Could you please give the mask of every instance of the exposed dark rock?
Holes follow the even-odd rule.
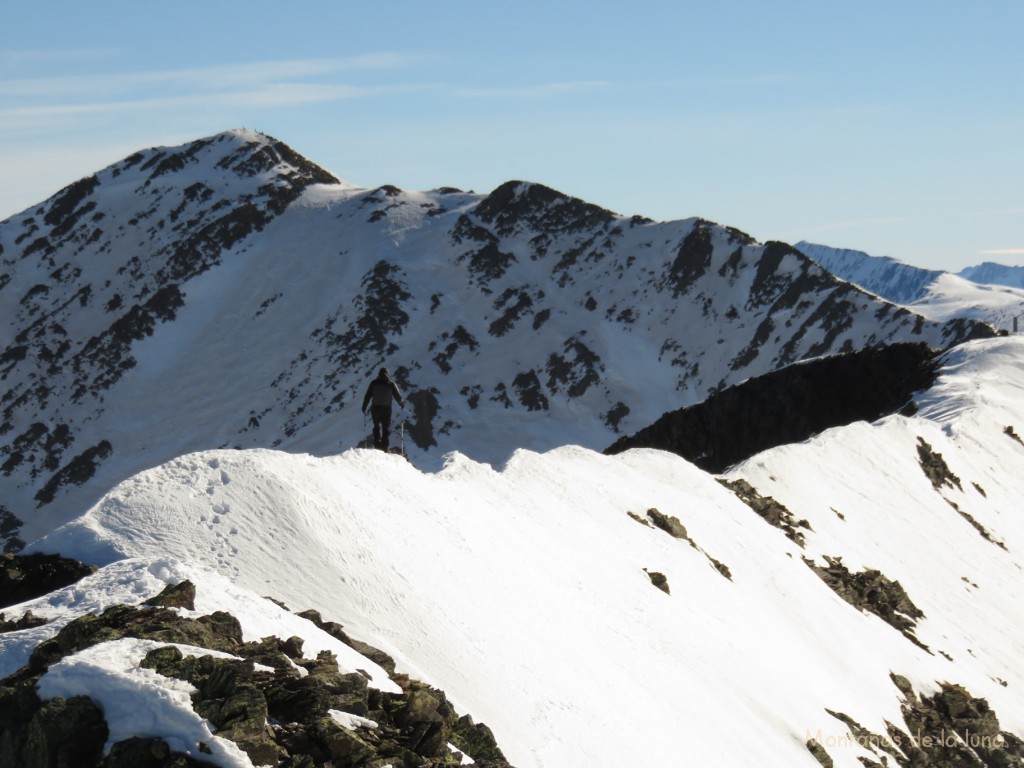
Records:
[[[1005,434],[1014,440],[1024,446],[1024,440],[1017,434],[1012,425],[1008,425],[1004,430],[1004,434]]]
[[[224,612],[189,620],[161,607],[112,606],[99,616],[81,616],[34,650],[28,666],[0,683],[0,765],[21,768],[49,765],[73,768],[189,768],[211,764],[173,752],[159,737],[130,739],[114,745],[106,759],[101,754],[108,733],[100,710],[86,698],[41,702],[33,685],[48,667],[68,655],[101,642],[129,636],[209,648],[242,658],[186,657],[172,644],[149,651],[141,665],[160,674],[190,682],[194,711],[215,726],[218,736],[235,741],[256,765],[313,768],[378,768],[387,764],[425,768],[455,768],[461,761],[447,749],[450,741],[485,768],[510,768],[488,727],[456,712],[443,692],[400,674],[393,677],[404,693],[386,693],[370,688],[364,672],[340,673],[335,656],[325,650],[315,659],[303,659],[301,638],[269,638],[243,644],[238,621]],[[393,671],[395,665],[385,653],[349,639],[338,624],[323,621],[314,610],[302,615]],[[342,726],[329,715],[331,709],[373,721],[376,728]],[[162,599],[191,591],[187,582],[162,592]],[[271,667],[273,671],[256,671],[255,663]],[[302,677],[295,666],[306,669]],[[202,743],[195,749],[209,751]]]
[[[674,516],[665,515],[655,508],[647,510],[647,520],[643,519],[631,512],[628,513],[630,517],[646,525],[655,527],[678,539],[684,540],[693,548],[705,556],[710,564],[723,576],[731,581],[732,577],[730,569],[725,564],[709,555],[688,535],[685,526]]]
[[[99,185],[99,179],[93,175],[75,182],[65,188],[53,198],[51,205],[44,217],[45,223],[52,227],[63,225],[69,220],[82,203]]]
[[[833,761],[824,748],[818,741],[811,739],[804,744],[817,761],[825,768],[833,768]]]
[[[547,397],[543,394],[542,385],[535,371],[531,370],[517,374],[512,384],[513,388],[516,392],[519,402],[530,411],[549,410],[549,403]]]
[[[60,488],[69,484],[82,485],[93,477],[100,463],[111,455],[113,449],[109,442],[103,440],[98,444],[85,450],[51,477],[49,481],[36,493],[35,498],[40,506],[52,502]]]
[[[564,354],[551,354],[546,367],[548,375],[547,387],[552,392],[557,392],[563,387],[567,389],[568,396],[573,398],[581,396],[592,386],[599,383],[603,366],[599,357],[576,336],[567,339],[563,347]]]
[[[500,337],[509,332],[514,326],[530,309],[533,305],[533,299],[525,289],[518,290],[510,288],[504,292],[500,298],[495,302],[495,309],[504,310],[502,315],[490,324],[489,333],[493,336]],[[515,302],[510,301],[515,297]]]
[[[452,370],[451,361],[459,350],[465,349],[471,352],[475,351],[479,345],[477,341],[462,325],[458,325],[451,333],[445,332],[440,337],[440,342],[447,342],[443,349],[434,356],[433,360],[444,373],[448,373]],[[430,349],[434,348],[433,342]]]
[[[467,714],[457,720],[451,733],[451,743],[467,755],[471,755],[477,764],[486,762],[491,765],[507,765],[505,756],[498,746],[493,733],[489,727],[482,723],[474,723],[473,718]]]
[[[962,490],[960,479],[952,472],[940,453],[937,452],[919,435],[917,448],[920,466],[936,490],[940,490],[945,485]]]
[[[399,267],[381,260],[362,279],[363,292],[353,303],[359,314],[343,334],[337,336],[330,334],[323,339],[329,346],[339,346],[338,359],[343,368],[353,367],[363,358],[375,354],[385,356],[392,354],[396,348],[389,337],[400,335],[410,320],[402,305],[411,298],[403,279],[404,274]]]
[[[853,573],[843,564],[841,557],[833,558],[825,555],[826,566],[819,566],[812,560],[804,558],[804,562],[838,595],[853,606],[877,616],[920,647],[927,649],[913,634],[918,619],[924,618],[924,614],[912,601],[898,581],[890,580],[875,568]]]
[[[630,518],[644,526],[650,528],[654,527],[650,521],[631,511],[627,511],[627,514]]]
[[[619,426],[621,422],[630,412],[630,408],[624,403],[619,401],[610,409],[601,415],[602,421],[614,431],[619,432]]]
[[[34,553],[27,555],[18,555],[6,554],[0,555],[0,608],[18,604],[44,595],[75,583],[95,571],[95,567],[86,565],[75,560],[55,555]]]
[[[94,394],[108,388],[119,380],[125,371],[136,364],[130,354],[131,344],[152,335],[158,323],[167,322],[175,319],[177,310],[185,305],[183,294],[177,284],[170,284],[159,289],[143,304],[136,304],[112,323],[107,330],[89,340],[72,359],[72,366],[80,378],[87,381],[79,383],[73,397],[78,400],[88,393]]]
[[[823,430],[861,420],[872,421],[905,407],[915,392],[931,386],[937,372],[936,354],[923,344],[896,344],[801,363],[755,378],[711,395],[702,403],[665,414],[652,425],[614,443],[604,453],[612,454],[640,446],[672,451],[710,472],[723,472],[726,468],[773,446],[802,441]]]
[[[692,285],[706,273],[710,266],[713,250],[710,223],[700,219],[679,246],[676,258],[670,267],[666,280],[667,285],[671,288],[673,296],[677,298],[687,292]]]
[[[6,620],[4,614],[0,611],[0,633],[12,632],[44,625],[49,621],[44,618],[35,616],[31,611],[26,611],[19,620]]]
[[[958,504],[944,497],[945,501],[962,517],[985,539],[991,543],[995,544],[1004,550],[1007,550],[1005,543],[994,538],[986,528],[969,513],[961,508]]]
[[[25,546],[25,542],[17,535],[20,530],[23,522],[18,518],[4,506],[0,503],[0,542],[3,542],[3,553],[13,553],[19,551]]]
[[[477,206],[475,213],[480,219],[494,224],[497,232],[503,236],[513,233],[518,227],[540,232],[576,232],[590,230],[613,221],[615,217],[609,211],[561,193],[542,185],[518,181],[509,181],[499,186]]]
[[[718,478],[718,482],[733,492],[742,501],[771,525],[783,531],[787,537],[803,548],[805,541],[804,535],[799,529],[811,530],[808,520],[797,520],[793,514],[782,504],[772,497],[764,497],[746,480],[740,479],[733,481],[729,481],[723,478]]]
[[[647,515],[655,526],[668,533],[675,538],[691,541],[687,533],[686,529],[678,519],[674,516],[665,515],[655,508],[652,508],[647,511]]]
[[[478,250],[460,257],[459,262],[468,260],[468,269],[486,294],[490,291],[486,288],[490,282],[502,277],[516,259],[513,254],[501,251],[495,244],[489,243]]]
[[[663,573],[655,571],[650,571],[645,568],[644,570],[647,574],[652,584],[665,593],[670,595],[671,593],[667,578]]]
[[[157,595],[145,601],[143,605],[156,607],[177,608],[183,608],[191,611],[195,609],[196,587],[191,581],[186,580],[176,584],[170,584]]]
[[[880,762],[870,762],[862,758],[865,765],[896,765],[902,768],[1011,768],[1024,766],[1024,742],[1012,733],[1000,730],[999,721],[986,700],[974,697],[960,685],[948,682],[939,683],[940,691],[930,697],[917,695],[906,678],[892,673],[891,679],[902,695],[901,712],[904,728],[889,722],[886,734],[873,733],[843,713],[825,710],[849,729],[854,743],[879,757]]]
[[[164,740],[156,738],[133,737],[111,745],[110,752],[102,762],[99,768],[202,768],[217,765],[207,761],[201,761],[183,753],[173,751]]]

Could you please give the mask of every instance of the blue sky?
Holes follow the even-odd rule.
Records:
[[[986,260],[1024,265],[1024,4],[1022,0],[835,2],[828,0],[677,2],[538,2],[490,3],[483,0],[290,2],[46,2],[8,4],[0,34],[0,218],[21,211],[77,179],[147,146],[177,144],[240,126],[269,133],[342,178],[365,187],[389,183],[412,190],[450,185],[485,193],[510,178],[540,182],[624,214],[667,220],[699,216],[742,229],[760,240],[807,240],[887,255],[921,266],[954,270]]]

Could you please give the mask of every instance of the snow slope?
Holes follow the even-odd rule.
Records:
[[[509,760],[521,768],[683,764],[784,766],[817,765],[804,743],[816,737],[839,767],[860,768],[858,757],[880,757],[852,739],[847,726],[825,710],[844,713],[876,734],[901,721],[900,696],[889,674],[903,675],[921,695],[934,693],[948,680],[989,701],[1005,730],[1024,737],[1024,567],[1024,524],[1020,507],[1024,444],[1012,436],[1024,430],[1024,338],[971,342],[948,354],[937,385],[919,397],[920,413],[832,429],[802,444],[771,449],[734,469],[725,480],[744,479],[806,521],[804,547],[767,522],[716,479],[671,454],[639,449],[610,458],[572,445],[542,454],[518,450],[500,470],[453,453],[439,473],[426,473],[396,457],[359,449],[324,458],[265,450],[211,451],[183,456],[119,484],[86,514],[29,547],[108,565],[94,577],[140,593],[155,592],[153,569],[208,569],[241,589],[274,596],[297,608],[314,607],[357,637],[394,655],[400,668],[447,691],[454,704],[492,726]],[[828,555],[855,571],[870,567],[899,582],[924,615],[913,629],[917,642],[838,597],[802,559],[823,566]],[[653,507],[682,521],[692,544],[629,518]],[[935,487],[921,467],[923,445],[958,479]],[[20,648],[20,633],[0,637],[0,659]],[[672,594],[656,590],[644,569],[666,575]],[[238,598],[225,589],[217,604]]]
[[[445,189],[409,193],[387,185],[370,191],[342,182],[269,136],[235,130],[180,147],[146,150],[76,183],[40,205],[0,224],[0,534],[11,547],[86,509],[118,481],[186,453],[215,448],[263,446],[327,456],[357,444],[369,431],[359,408],[367,382],[381,365],[389,365],[410,402],[402,418],[405,446],[416,465],[436,470],[451,449],[499,465],[517,448],[545,450],[570,442],[600,449],[673,409],[704,399],[709,392],[798,360],[886,342],[912,340],[942,347],[984,330],[968,322],[932,323],[835,279],[785,243],[758,243],[740,231],[695,218],[663,223],[615,214],[539,185],[508,181],[486,196]]]
[[[892,302],[903,305],[915,313],[934,321],[947,321],[955,317],[970,318],[989,323],[997,329],[1012,330],[1014,317],[1024,318],[1024,287],[1003,276],[1013,268],[996,269],[998,264],[966,269],[957,274],[914,267],[888,257],[871,256],[863,252],[801,242],[796,247],[820,265],[837,276]]]

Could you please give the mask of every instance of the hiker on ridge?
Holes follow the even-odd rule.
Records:
[[[362,410],[365,415],[369,405],[373,424],[373,439],[374,447],[387,452],[389,448],[391,421],[391,405],[392,399],[398,402],[400,407],[404,408],[404,400],[396,384],[391,378],[387,368],[381,368],[376,378],[372,380],[367,389],[362,406]]]

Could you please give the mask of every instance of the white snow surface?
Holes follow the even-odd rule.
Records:
[[[812,736],[823,742],[838,768],[860,768],[859,755],[873,758],[825,708],[844,713],[878,734],[887,721],[903,725],[891,672],[907,677],[919,693],[935,693],[941,680],[957,683],[990,702],[1003,728],[1024,737],[1024,521],[1021,510],[1024,446],[1003,431],[1009,426],[1024,434],[1024,338],[1013,337],[970,343],[947,355],[939,382],[919,398],[920,413],[828,430],[809,441],[766,451],[731,471],[809,522],[804,549],[770,526],[709,474],[668,453],[638,449],[611,458],[571,445],[542,454],[520,450],[499,470],[453,453],[438,473],[425,473],[395,456],[360,449],[322,458],[263,450],[211,451],[183,456],[119,484],[84,515],[29,546],[106,566],[77,586],[8,610],[10,616],[27,609],[60,619],[122,601],[136,602],[186,574],[198,583],[197,611],[232,610],[249,633],[302,634],[311,652],[316,628],[283,627],[284,612],[256,595],[272,595],[295,609],[315,608],[358,638],[393,654],[401,670],[445,690],[458,710],[490,725],[510,761],[520,768],[680,764],[817,766],[804,744]],[[925,615],[915,630],[926,652],[879,619],[844,603],[801,560],[840,556],[850,569],[877,568],[900,583]],[[942,455],[962,484],[934,489],[918,464],[919,439]],[[0,636],[0,660],[14,668],[50,626]],[[682,520],[695,546],[629,519],[653,507]],[[644,569],[667,575],[671,596],[653,587]],[[984,539],[950,502],[982,525],[995,542]],[[729,566],[731,581],[712,566],[711,557]],[[368,659],[342,661],[370,670]]]
[[[51,666],[37,686],[41,698],[88,696],[102,709],[109,729],[106,751],[115,743],[132,737],[160,736],[174,750],[202,760],[208,759],[219,765],[235,768],[251,768],[252,764],[247,755],[232,741],[215,736],[209,723],[193,711],[190,695],[195,689],[189,683],[160,675],[156,671],[138,666],[146,654],[157,648],[173,644],[187,656],[212,655],[231,659],[230,655],[191,646],[128,638],[94,645]],[[200,751],[203,744],[208,751]]]

